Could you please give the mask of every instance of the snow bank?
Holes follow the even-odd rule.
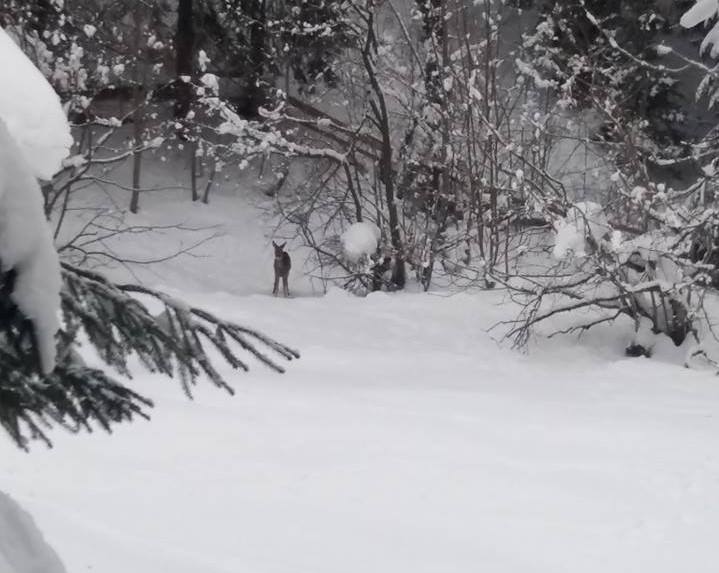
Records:
[[[23,510],[15,501],[0,491],[0,573],[65,573],[65,569],[55,552],[45,541],[41,533],[28,513]]]
[[[367,222],[357,222],[350,226],[341,237],[344,253],[347,259],[354,263],[358,262],[364,255],[368,256],[372,254],[376,251],[381,234],[379,228],[374,224]]]
[[[73,142],[68,123],[57,95],[41,73],[23,53],[2,28],[0,28],[0,60],[2,64],[1,75],[5,81],[0,92],[0,117],[5,123],[11,135],[17,142],[22,155],[30,166],[34,176],[43,179],[50,179],[60,167],[62,159],[66,157]]]

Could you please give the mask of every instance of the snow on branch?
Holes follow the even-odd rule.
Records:
[[[55,334],[59,327],[58,317],[60,281],[59,265],[50,230],[44,214],[40,187],[16,142],[12,138],[4,121],[0,119],[0,217],[0,261],[3,271],[15,270],[13,282],[7,294],[32,323],[42,371],[49,374],[55,363]]]
[[[0,58],[4,80],[0,96],[0,119],[4,121],[11,137],[17,144],[23,157],[36,177],[49,180],[59,168],[62,160],[66,157],[73,141],[64,111],[61,106],[59,98],[40,72],[25,55],[2,28],[0,28]]]
[[[263,109],[259,110],[265,122],[250,121],[241,117],[225,102],[218,97],[212,96],[204,96],[201,101],[207,106],[208,111],[216,113],[222,121],[217,130],[219,134],[233,136],[235,140],[231,147],[241,157],[247,158],[257,155],[272,153],[298,157],[304,157],[316,159],[327,159],[340,164],[347,163],[347,154],[328,147],[318,148],[289,140],[281,133],[276,124],[280,121],[287,118],[282,115],[282,104],[273,110]]]
[[[681,26],[685,28],[692,28],[700,24],[708,22],[719,15],[719,1],[715,0],[697,0],[692,8],[683,14],[680,21]],[[710,57],[716,58],[719,54],[719,21],[717,21],[706,34],[700,46],[700,54],[702,54],[710,47]]]

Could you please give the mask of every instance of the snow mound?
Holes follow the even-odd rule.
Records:
[[[349,292],[337,286],[330,286],[325,294],[325,298],[332,299],[346,299],[352,296]]]
[[[54,550],[48,545],[30,515],[21,508],[14,500],[0,491],[0,573],[67,573]]]
[[[343,234],[341,238],[344,252],[347,259],[354,263],[358,262],[364,255],[368,256],[372,254],[376,251],[381,234],[379,228],[374,224],[367,222],[358,222],[351,225]]]
[[[560,260],[572,254],[580,258],[585,255],[586,238],[590,236],[597,240],[612,231],[601,206],[593,202],[577,202],[569,211],[566,217],[556,225],[555,245],[553,251],[554,257]]]
[[[14,268],[17,273],[12,299],[25,316],[33,322],[43,371],[47,373],[53,370],[55,360],[55,334],[59,328],[59,316],[61,280],[60,268],[49,226],[45,218],[40,187],[18,145],[11,136],[5,123],[0,119],[0,218],[0,263],[4,272]]]
[[[0,60],[2,64],[2,74],[5,80],[0,93],[0,119],[4,121],[10,133],[18,145],[34,176],[43,179],[50,179],[60,168],[62,159],[66,157],[73,142],[69,126],[58,96],[39,71],[1,27],[0,30]]]

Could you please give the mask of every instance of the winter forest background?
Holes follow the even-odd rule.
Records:
[[[8,434],[9,475],[0,485],[30,508],[72,571],[88,567],[109,571],[468,571],[481,561],[496,571],[590,571],[702,569],[719,516],[709,501],[719,501],[719,460],[713,450],[717,411],[719,246],[717,113],[719,36],[717,0],[554,1],[550,0],[141,0],[0,0],[0,65],[18,45],[59,97],[63,118],[49,113],[18,67],[0,88],[0,243],[1,277],[0,422]],[[285,244],[292,258],[289,299],[272,296],[272,241]],[[18,540],[0,532],[0,573],[32,572]],[[115,435],[68,437],[55,426],[77,432],[148,416],[155,401],[154,423],[119,427]],[[157,517],[137,524],[137,497],[147,478]],[[208,482],[220,485],[232,514],[193,494]],[[174,507],[181,498],[197,547],[186,550]],[[43,154],[68,121],[70,134],[60,163]],[[0,524],[26,522],[10,500],[0,496]],[[72,474],[88,467],[97,489],[80,488]],[[204,380],[239,397],[216,396],[195,383]],[[193,403],[160,382],[173,376]],[[516,555],[517,540],[529,534],[526,557]],[[345,556],[365,547],[374,549],[350,564]],[[43,549],[49,573],[63,567]],[[235,550],[234,526],[248,537]],[[285,561],[272,554],[278,545],[292,556]],[[17,198],[42,196],[40,208]],[[46,452],[36,441],[61,447]]]
[[[442,287],[508,288],[525,308],[509,335],[520,346],[527,341],[532,327],[550,315],[583,307],[605,310],[598,321],[627,316],[641,329],[664,333],[678,344],[697,333],[707,288],[715,281],[714,157],[715,152],[713,40],[698,23],[712,17],[706,9],[684,27],[678,21],[692,2],[480,2],[470,3],[222,2],[4,2],[2,23],[52,83],[66,107],[75,140],[73,154],[42,192],[64,262],[86,268],[139,261],[113,248],[124,234],[142,232],[122,215],[142,212],[145,197],[166,187],[184,187],[194,201],[212,202],[214,189],[224,181],[246,181],[270,199],[264,206],[276,220],[276,235],[286,237],[307,261],[303,270],[322,291],[331,283],[356,292]],[[126,191],[111,207],[87,204],[86,196],[98,188]],[[157,184],[157,162],[181,161],[183,176]],[[561,302],[547,311],[543,301],[556,295]]]

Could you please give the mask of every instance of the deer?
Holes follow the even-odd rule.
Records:
[[[278,296],[279,281],[281,277],[283,285],[283,293],[285,297],[289,297],[288,277],[291,267],[291,259],[289,254],[284,250],[286,243],[279,245],[274,241],[272,242],[274,249],[274,282],[273,295]]]

